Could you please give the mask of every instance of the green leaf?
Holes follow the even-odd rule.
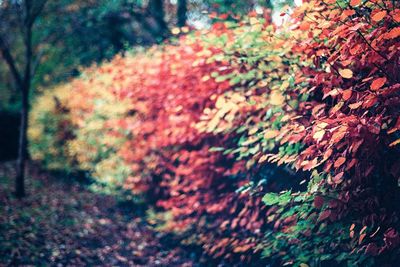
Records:
[[[271,206],[276,204],[279,203],[279,196],[275,193],[267,193],[262,199],[262,200],[266,205]]]

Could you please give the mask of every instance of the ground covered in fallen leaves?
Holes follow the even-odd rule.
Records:
[[[96,265],[107,266],[195,266],[193,253],[179,246],[177,241],[156,232],[133,207],[121,206],[113,197],[96,194],[88,190],[84,185],[40,171],[40,169],[30,166],[28,171],[27,186],[28,196],[22,200],[15,199],[12,193],[14,172],[14,165],[10,163],[0,164],[0,266],[30,265],[35,266],[92,266]]]

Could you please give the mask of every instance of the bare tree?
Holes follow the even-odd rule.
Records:
[[[17,173],[15,183],[15,193],[18,198],[25,196],[25,188],[24,184],[25,176],[25,166],[27,155],[27,136],[29,105],[29,95],[31,87],[33,75],[32,63],[34,60],[34,53],[32,37],[33,37],[33,27],[38,17],[45,7],[47,0],[9,0],[0,1],[0,34],[0,48],[2,56],[7,64],[12,75],[16,86],[21,93],[21,110],[19,144],[17,167]],[[24,50],[25,48],[23,62],[19,67],[16,57],[12,52],[8,36],[4,29],[10,29],[6,27],[12,24],[17,25],[20,29]]]

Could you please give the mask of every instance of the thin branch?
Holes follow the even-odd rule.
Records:
[[[365,37],[360,30],[357,30],[357,32],[361,37],[366,44],[375,52],[380,56],[387,61],[389,61],[389,59],[383,54],[374,48],[371,44]]]
[[[8,66],[11,72],[18,87],[20,87],[22,84],[22,79],[20,74],[16,66],[15,61],[12,55],[11,54],[10,50],[4,39],[2,35],[0,33],[0,48],[2,55]]]
[[[34,23],[39,15],[41,14],[45,6],[48,1],[49,0],[42,0],[42,1],[34,11],[33,13],[32,11],[31,18],[32,23]]]
[[[44,49],[41,49],[38,53],[32,65],[31,77],[34,77],[36,74],[38,67],[40,64],[40,63],[45,51]]]

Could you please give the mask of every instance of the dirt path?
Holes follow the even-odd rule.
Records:
[[[66,183],[42,173],[31,167],[27,185],[29,196],[22,201],[17,200],[9,193],[12,187],[13,167],[10,163],[0,165],[0,266],[40,266],[47,265],[56,266],[195,266],[188,254],[175,243],[170,241],[163,242],[163,236],[152,230],[143,218],[135,217],[135,212],[131,210],[129,212],[118,206],[113,198],[93,193],[75,183]]]

